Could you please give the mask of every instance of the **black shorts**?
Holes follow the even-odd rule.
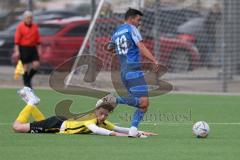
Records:
[[[58,133],[60,130],[60,128],[62,124],[66,119],[67,118],[62,117],[55,116],[51,117],[47,119],[41,121],[35,122],[30,123],[30,131],[28,132],[33,133]]]
[[[38,52],[36,47],[29,47],[23,46],[19,46],[20,56],[20,60],[21,60],[23,64],[26,64],[30,63],[34,61],[39,61],[39,57]]]

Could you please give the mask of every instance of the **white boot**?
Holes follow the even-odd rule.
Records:
[[[17,92],[20,96],[27,104],[31,105],[35,105],[39,103],[40,102],[40,98],[36,96],[32,89],[28,87],[24,87]]]

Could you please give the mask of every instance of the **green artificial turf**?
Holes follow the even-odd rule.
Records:
[[[26,134],[14,133],[11,129],[11,124],[15,119],[25,104],[18,96],[15,89],[0,89],[0,160],[41,160],[45,159],[53,160],[57,159],[80,160],[147,160],[196,160],[200,159],[209,160],[238,160],[240,156],[239,148],[240,144],[240,96],[234,96],[193,95],[185,94],[170,94],[152,98],[150,100],[150,108],[139,129],[159,133],[159,136],[150,137],[143,139],[138,138],[116,137],[92,135],[70,135],[48,134]],[[62,100],[66,99],[70,99],[74,101],[71,108],[72,112],[77,113],[88,110],[95,105],[96,99],[87,97],[66,95],[60,94],[51,90],[42,90],[38,89],[34,92],[42,99],[39,105],[40,110],[48,117],[54,115],[55,105]],[[134,108],[120,105],[108,118],[113,122],[125,127],[129,127],[130,123],[130,118]],[[192,124],[199,120],[203,120],[209,123],[211,131],[209,135],[206,139],[199,139],[194,137],[191,130]]]

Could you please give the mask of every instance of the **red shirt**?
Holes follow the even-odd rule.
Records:
[[[24,22],[21,22],[17,27],[15,34],[15,40],[14,38],[15,44],[17,44],[23,46],[27,46],[32,47],[37,45],[40,44],[40,37],[38,29],[38,26],[35,24],[33,22],[31,26],[27,26]]]

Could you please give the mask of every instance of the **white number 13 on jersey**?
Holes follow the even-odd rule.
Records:
[[[122,54],[123,55],[127,54],[128,50],[128,46],[127,39],[125,35],[123,35],[119,37],[115,40],[115,42],[117,46],[118,54]]]

